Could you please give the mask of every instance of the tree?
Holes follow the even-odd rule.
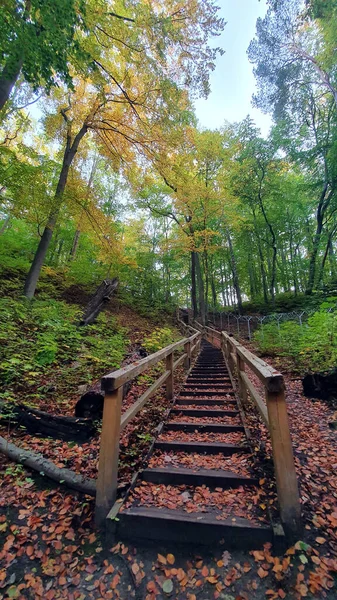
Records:
[[[0,111],[4,107],[20,74],[35,90],[42,86],[47,92],[61,80],[71,86],[72,80],[69,70],[69,59],[75,62],[84,57],[76,37],[76,29],[84,29],[85,5],[84,0],[7,0],[0,6]]]

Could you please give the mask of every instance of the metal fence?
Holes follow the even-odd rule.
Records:
[[[294,321],[302,326],[313,313],[317,312],[317,309],[308,310],[294,311],[282,313],[274,313],[266,315],[241,315],[233,313],[214,313],[209,315],[209,323],[221,331],[224,330],[228,332],[250,340],[255,330],[269,323],[276,323],[279,330],[280,328],[280,324],[285,321]],[[330,307],[324,312],[332,312],[336,308]]]

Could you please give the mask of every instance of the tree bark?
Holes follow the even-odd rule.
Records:
[[[23,61],[21,57],[16,60],[8,60],[5,65],[0,76],[0,112],[7,102],[14,86],[19,76],[22,67]]]
[[[26,279],[24,289],[24,294],[28,299],[33,298],[42,267],[52,238],[54,229],[60,212],[64,193],[67,182],[70,167],[78,149],[81,140],[88,130],[88,124],[84,123],[72,142],[70,134],[68,134],[66,146],[61,170],[54,198],[54,206],[50,213],[47,223],[37,249],[29,272]]]
[[[196,319],[198,315],[197,291],[196,276],[196,252],[192,250],[191,255],[191,299],[194,319]]]
[[[40,474],[48,477],[58,483],[63,483],[68,487],[75,490],[92,496],[96,496],[96,482],[91,479],[85,478],[68,469],[56,467],[54,463],[38,454],[20,448],[9,442],[4,438],[0,436],[0,452],[13,461],[36,471]]]
[[[80,322],[80,325],[87,325],[93,323],[96,318],[106,304],[111,298],[118,286],[118,280],[119,279],[115,278],[110,280],[104,280],[97,289],[95,293],[89,302]]]
[[[200,315],[203,326],[204,325],[206,324],[206,314],[205,305],[204,284],[201,269],[199,254],[195,251],[196,267],[196,272],[198,285],[199,301]]]
[[[228,227],[226,227],[226,232],[229,250],[230,260],[233,279],[233,285],[235,290],[237,301],[239,315],[242,313],[242,299],[238,276],[236,259],[233,248],[230,232]]]

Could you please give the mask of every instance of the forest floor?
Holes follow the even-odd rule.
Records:
[[[57,486],[0,456],[0,599],[62,599],[77,600],[118,598],[125,600],[131,598],[150,600],[169,598],[184,600],[222,599],[227,600],[325,598],[335,600],[337,596],[337,456],[336,432],[330,430],[328,424],[332,417],[332,410],[322,402],[309,400],[303,396],[300,382],[288,374],[286,378],[288,408],[294,447],[296,466],[300,484],[304,528],[302,538],[279,556],[268,546],[254,552],[228,552],[225,548],[213,549],[179,547],[173,544],[158,545],[154,544],[132,546],[118,542],[114,544],[96,531],[93,525],[93,499]],[[141,466],[158,423],[164,418],[167,404],[163,394],[158,393],[155,399],[123,433],[121,444],[120,481],[124,485],[130,481],[131,474]],[[66,466],[83,474],[95,476],[97,461],[98,439],[84,445],[31,437],[19,430],[11,431],[11,441],[42,453],[60,466]],[[265,430],[251,406],[247,422],[253,436],[256,455],[263,458],[267,478],[270,473],[270,449]],[[138,343],[149,323],[136,318],[127,308],[120,313],[121,325],[133,324],[132,343]],[[137,382],[124,400],[124,411],[149,384],[146,379]],[[2,427],[1,435],[6,437],[10,434]],[[182,369],[178,381],[184,380]]]

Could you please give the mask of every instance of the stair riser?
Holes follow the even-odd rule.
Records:
[[[210,409],[201,410],[195,409],[172,409],[170,414],[175,415],[182,414],[185,416],[193,416],[202,417],[206,416],[215,417],[238,416],[240,414],[239,411],[214,410]]]
[[[211,432],[224,433],[236,432],[240,432],[244,433],[244,427],[240,425],[211,424],[207,423],[208,424],[186,423],[169,422],[164,425],[164,431],[175,431],[194,432],[194,431],[207,433]]]
[[[240,549],[248,550],[262,548],[264,543],[273,541],[272,530],[265,528],[260,528],[239,527],[224,525],[220,520],[213,524],[183,522],[179,520],[155,518],[121,513],[119,517],[119,521],[117,525],[117,533],[118,539],[122,538],[126,539],[157,540],[187,544],[211,546],[220,546],[229,550]]]
[[[185,485],[198,486],[205,485],[211,488],[216,487],[220,487],[223,489],[235,488],[244,485],[252,486],[258,484],[258,480],[252,478],[236,476],[225,476],[217,475],[215,471],[214,474],[209,474],[205,475],[199,472],[181,473],[174,473],[173,470],[167,471],[164,469],[153,470],[149,469],[144,471],[140,474],[141,479],[147,482],[169,485]]]
[[[202,444],[190,442],[191,443],[178,441],[176,442],[164,442],[156,441],[153,448],[168,451],[178,451],[196,453],[217,454],[221,453],[228,456],[236,453],[247,452],[250,450],[247,446],[238,446],[215,443]]]

